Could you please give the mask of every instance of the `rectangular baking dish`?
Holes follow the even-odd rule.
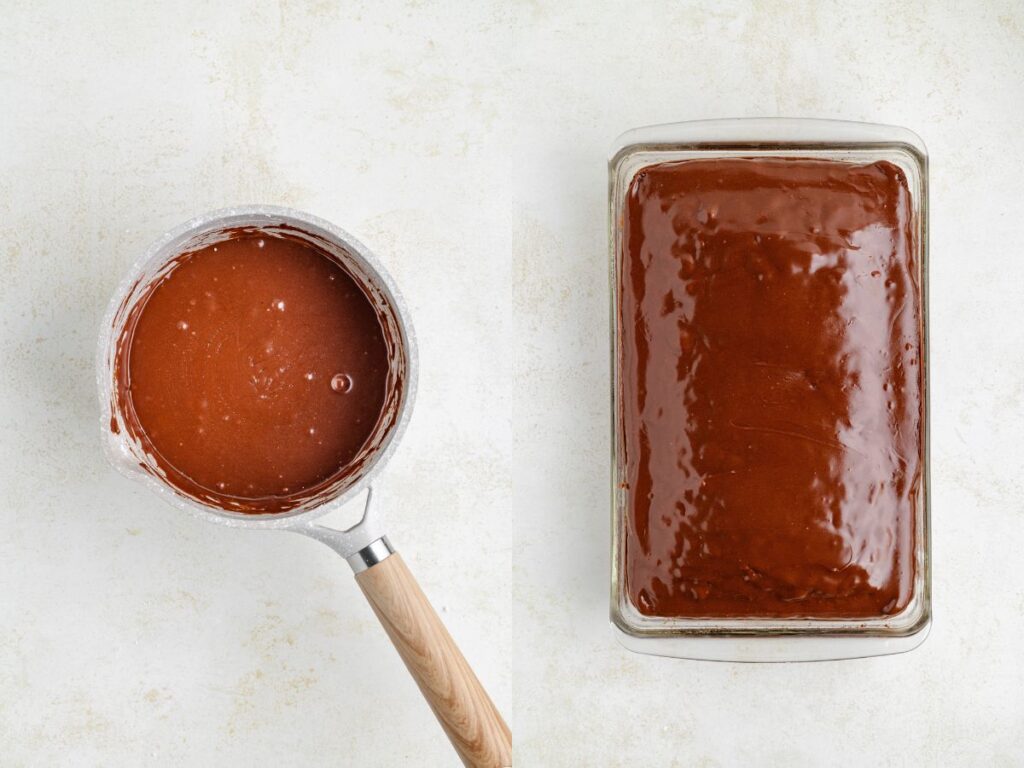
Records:
[[[620,136],[611,149],[609,163],[609,240],[611,277],[612,455],[612,521],[611,622],[619,642],[635,652],[694,659],[745,661],[805,661],[861,657],[904,652],[916,647],[926,638],[931,619],[931,576],[929,521],[929,381],[927,256],[927,152],[921,139],[908,129],[874,124],[808,119],[735,119],[676,123],[635,129]],[[910,195],[923,320],[922,333],[923,396],[921,493],[914,511],[914,548],[915,576],[912,600],[899,614],[870,619],[718,619],[644,616],[632,603],[625,587],[625,529],[628,519],[627,493],[624,483],[620,401],[620,280],[624,202],[632,178],[645,166],[690,158],[814,158],[845,162],[868,163],[883,160],[896,164],[906,176]]]

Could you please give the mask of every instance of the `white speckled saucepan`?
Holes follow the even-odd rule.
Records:
[[[97,354],[97,372],[103,445],[108,459],[118,471],[138,481],[178,509],[226,526],[293,531],[324,542],[349,562],[364,593],[465,765],[483,768],[511,765],[511,735],[507,726],[386,535],[383,522],[371,505],[373,482],[394,451],[407,424],[415,395],[417,375],[416,345],[408,313],[392,279],[364,245],[333,224],[303,212],[280,207],[250,206],[208,212],[175,228],[153,243],[129,270],[114,294],[102,323]],[[386,408],[387,417],[356,459],[357,467],[292,510],[274,514],[247,514],[221,509],[166,482],[157,463],[125,426],[123,406],[118,400],[115,368],[119,342],[133,309],[153,281],[172,269],[181,255],[228,236],[237,228],[257,230],[272,237],[284,232],[308,240],[336,260],[355,278],[377,309],[391,350],[392,379],[401,382]],[[336,530],[317,523],[315,519],[338,508],[365,491],[366,501],[362,519],[348,530]]]

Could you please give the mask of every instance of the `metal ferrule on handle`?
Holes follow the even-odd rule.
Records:
[[[386,535],[382,536],[346,558],[354,573],[358,574],[385,560],[395,552]]]

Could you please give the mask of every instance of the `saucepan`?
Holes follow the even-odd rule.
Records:
[[[192,219],[155,241],[127,273],[111,301],[102,323],[97,355],[97,371],[103,445],[109,461],[121,473],[141,483],[176,508],[214,523],[239,528],[289,531],[311,537],[334,549],[348,562],[361,589],[464,764],[484,768],[511,765],[511,738],[509,729],[386,534],[384,520],[373,504],[373,485],[396,448],[410,417],[417,381],[416,345],[408,312],[391,277],[367,248],[337,226],[307,213],[281,207],[249,206],[217,211]],[[148,287],[171,269],[181,255],[221,239],[239,228],[306,239],[339,263],[351,274],[378,311],[390,349],[389,393],[384,416],[358,456],[349,465],[355,468],[293,509],[275,514],[249,514],[221,509],[170,484],[126,418],[125,403],[119,402],[117,379],[118,359],[127,352],[119,345],[137,302],[144,301]],[[318,519],[362,495],[366,501],[360,521],[344,531],[318,524]]]

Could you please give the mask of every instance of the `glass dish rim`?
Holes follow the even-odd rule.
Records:
[[[690,641],[765,638],[804,640],[812,637],[839,641],[857,638],[859,646],[849,654],[838,651],[819,658],[872,655],[907,650],[925,639],[931,619],[930,446],[930,375],[928,285],[928,183],[927,150],[919,136],[905,128],[880,124],[800,118],[740,118],[681,122],[642,127],[625,132],[614,142],[608,158],[610,307],[611,429],[611,621],[621,641],[633,650],[704,658],[703,654],[680,645],[681,652],[666,651],[665,641]],[[618,469],[618,292],[619,215],[627,184],[643,164],[629,168],[629,159],[656,154],[661,162],[704,156],[802,156],[806,157],[896,159],[907,173],[916,220],[917,251],[922,297],[922,360],[924,371],[924,431],[922,492],[917,515],[915,556],[917,565],[914,597],[906,609],[896,616],[873,619],[702,619],[645,617],[630,602],[620,575],[624,553],[622,527],[624,523]],[[920,638],[911,646],[894,648],[893,640]],[[865,640],[879,640],[876,650],[864,645]],[[727,648],[713,657],[732,658]],[[643,648],[650,641],[659,648]]]

